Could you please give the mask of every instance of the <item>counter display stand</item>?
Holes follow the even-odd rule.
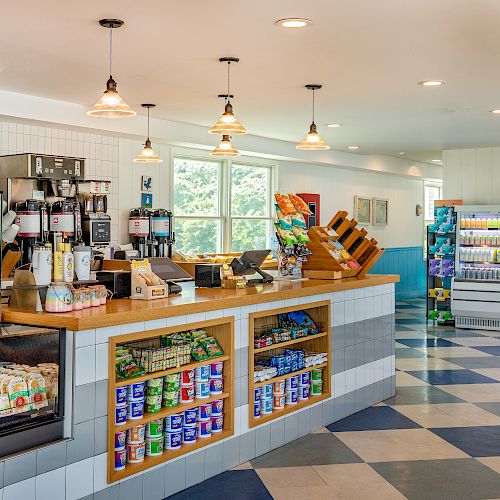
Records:
[[[323,400],[331,397],[331,378],[330,339],[330,301],[315,302],[254,313],[249,314],[249,427],[254,427],[294,412]],[[271,413],[262,415],[258,418],[254,417],[255,389],[297,375],[310,371],[315,368],[323,368],[323,387],[321,395],[310,395],[308,399],[299,401],[292,405],[287,405],[282,409],[274,409]],[[254,369],[256,360],[261,354],[270,356],[280,354],[287,348],[308,350],[307,351],[329,353],[327,362],[275,377],[259,382],[254,382]],[[278,324],[278,314],[301,310],[305,312],[312,318],[319,329],[319,333],[259,348],[254,348],[254,340],[264,332],[269,331]]]
[[[234,434],[234,317],[225,317],[217,319],[113,337],[109,338],[109,361],[108,406],[108,482],[112,483],[170,460],[195,450],[225,439]],[[224,399],[223,412],[223,427],[222,432],[212,433],[210,438],[198,438],[194,443],[182,444],[180,448],[173,450],[164,449],[163,454],[156,456],[146,456],[143,462],[137,463],[128,463],[123,470],[115,471],[115,433],[124,430],[197,407],[220,399]],[[200,399],[196,399],[191,403],[180,403],[176,407],[164,408],[155,413],[145,413],[142,419],[129,420],[123,425],[115,425],[115,396],[117,388],[129,385],[135,382],[141,382],[213,363],[218,361],[224,361],[223,376],[223,393]],[[197,329],[204,329],[208,335],[216,339],[224,352],[224,355],[198,362],[192,362],[176,367],[150,373],[129,379],[117,381],[115,371],[115,350],[117,346],[148,340],[157,340],[163,335]]]

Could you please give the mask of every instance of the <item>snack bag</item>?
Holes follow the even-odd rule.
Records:
[[[279,193],[275,193],[275,198],[280,210],[283,214],[284,215],[291,215],[296,213],[296,210],[293,204],[288,196]]]
[[[117,348],[116,353],[116,366],[115,371],[118,379],[123,378],[131,378],[142,375],[145,373],[143,370],[138,367],[132,356],[127,349],[121,349]]]
[[[291,217],[292,225],[306,229],[306,223],[303,214],[300,212],[298,212],[292,216]]]
[[[205,349],[208,354],[208,356],[212,358],[215,357],[220,356],[224,354],[224,352],[215,338],[211,337],[204,338],[201,342]]]
[[[278,211],[277,214],[278,222],[282,230],[292,230],[293,218],[289,215],[285,215],[280,211]]]
[[[306,243],[310,242],[310,239],[305,229],[301,227],[293,226],[292,232],[299,244],[300,243]]]
[[[291,194],[291,192],[288,196],[290,200],[294,206],[296,210],[302,213],[307,215],[311,215],[312,213],[307,204],[304,200],[297,195],[295,194]]]
[[[201,340],[197,340],[193,342],[192,342],[190,348],[191,346],[191,356],[197,361],[201,361],[205,360],[209,358],[209,356],[207,353]]]

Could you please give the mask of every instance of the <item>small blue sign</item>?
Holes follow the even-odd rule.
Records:
[[[148,208],[148,209],[152,208],[153,204],[153,195],[150,193],[141,193],[141,207],[144,208]]]

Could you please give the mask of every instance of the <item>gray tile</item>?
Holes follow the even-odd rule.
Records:
[[[334,399],[330,399],[323,402],[322,406],[323,418],[323,426],[330,425],[328,424],[333,423],[334,419]]]
[[[322,407],[321,403],[316,405],[310,408],[311,412],[311,432],[314,432],[316,430],[320,429],[323,425],[323,414]]]
[[[66,465],[66,461],[67,455],[66,451],[67,443],[65,441],[39,449],[37,452],[37,475],[39,475],[64,466]]]
[[[4,476],[5,462],[1,461],[3,462],[0,462],[0,489],[3,488],[4,484]]]
[[[355,408],[356,402],[355,395],[355,391],[354,391],[344,395],[346,396],[345,401],[346,410],[346,415],[349,416],[355,413]]]
[[[149,471],[145,471],[143,477],[143,487],[142,498],[145,498],[149,500],[162,500],[165,496],[165,465],[162,466]]]
[[[471,458],[446,460],[422,460],[407,462],[391,462],[370,464],[372,468],[394,486],[407,498],[428,500],[443,499],[467,500],[472,499],[500,498],[500,479],[498,473],[486,466]]]
[[[392,383],[391,376],[387,378],[383,379],[383,400],[387,400],[387,399],[392,397],[393,396],[392,389]]]
[[[95,431],[94,426],[94,420],[74,425],[74,439],[68,442],[67,447],[67,464],[71,464],[78,461],[94,456],[94,448],[95,440],[94,435]]]
[[[395,347],[395,352],[396,358],[400,359],[407,358],[427,358],[427,356],[426,352],[421,351],[417,349],[411,348],[403,348],[405,347],[398,348],[398,345],[396,340]]]
[[[204,460],[205,450],[201,450],[190,455],[186,456],[186,469],[189,473],[186,474],[186,488],[188,488],[203,481],[204,479]]]
[[[355,328],[354,323],[349,324],[345,325],[345,347],[353,346],[354,345],[356,341],[355,332]]]
[[[342,348],[334,351],[332,360],[332,364],[333,374],[341,373],[341,372],[345,371],[345,350],[346,349]]]
[[[364,343],[365,339],[365,336],[364,321],[362,321],[354,323],[354,328],[355,344]]]
[[[356,353],[355,348],[354,346],[350,346],[345,348],[345,370],[347,370],[351,369],[355,367],[356,359]]]
[[[399,405],[428,404],[449,403],[463,403],[463,400],[444,391],[434,386],[400,386],[397,390],[396,395],[385,401],[385,403],[392,406]],[[389,392],[392,385],[391,376],[390,377],[382,381]]]
[[[334,353],[332,352],[339,347],[344,347],[342,346],[337,346],[334,337],[333,332],[334,328],[332,327],[330,330],[330,336],[329,351],[330,353]]]
[[[484,356],[482,357],[457,357],[443,358],[444,360],[454,364],[456,364],[464,368],[469,369],[494,368],[500,368],[500,356]]]
[[[242,405],[246,405],[249,403],[248,398],[248,390],[249,384],[248,379],[248,375],[245,375],[241,377],[240,382],[241,400],[240,398],[241,404]]]
[[[365,364],[365,343],[363,342],[354,346],[355,348],[355,365],[356,367],[361,366]]]
[[[215,445],[210,447],[205,450],[205,480],[223,472],[223,443],[219,443]]]
[[[241,406],[242,404],[242,397],[241,380],[241,376],[240,378],[236,378],[234,381],[234,407],[237,408]]]
[[[186,457],[182,457],[178,459],[166,463],[165,486],[165,496],[167,497],[185,489],[186,487]]]
[[[240,452],[240,456],[239,463],[243,463],[252,459],[256,457],[256,432],[257,431],[253,430],[242,434],[239,436]]]
[[[375,384],[371,384],[365,387],[365,389],[366,403],[367,407],[375,404],[379,402],[377,399]]]
[[[374,383],[374,396],[376,403],[382,402],[383,401],[383,397],[384,385],[383,380]]]
[[[241,360],[240,358],[241,366],[241,372],[242,376],[248,376],[249,372],[249,367],[248,362],[249,364],[249,359],[248,346],[240,349],[241,353]]]
[[[95,495],[91,494],[80,498],[79,500],[94,500],[94,496]]]
[[[333,344],[333,349],[335,350],[346,347],[345,346],[345,327],[346,326],[343,325],[339,326],[335,326],[332,330],[331,341]]]
[[[277,448],[281,446],[285,443],[285,419],[280,419],[275,421],[271,422],[271,449]]]
[[[375,327],[374,323],[372,319],[367,319],[369,320],[365,320],[364,325],[365,323],[365,341],[369,340],[373,340],[375,337]]]
[[[343,395],[338,397],[334,400],[335,421],[341,420],[347,416],[346,397],[347,396]]]
[[[76,424],[93,419],[95,415],[95,383],[90,383],[75,387],[74,402],[74,423]]]
[[[256,456],[261,455],[270,451],[271,447],[271,431],[270,433],[271,425],[264,425],[257,428],[256,431]]]
[[[310,433],[311,427],[311,415],[310,408],[306,408],[305,410],[300,411],[298,415],[299,419],[298,430],[299,437],[305,436],[306,435]]]
[[[355,395],[355,408],[356,412],[358,412],[366,408],[367,406],[366,391],[366,387],[362,387],[354,391]]]
[[[285,425],[285,444],[295,440],[299,438],[299,421],[298,414],[290,414],[284,419]]]
[[[492,402],[488,403],[473,403],[477,406],[491,413],[500,417],[500,403]]]
[[[240,446],[239,437],[235,437],[227,440],[223,442],[223,470],[227,470],[236,466],[240,464]]]
[[[4,487],[36,476],[37,466],[36,452],[31,452],[6,460],[5,459],[4,476]]]
[[[374,354],[375,360],[383,359],[384,357],[384,337],[379,337],[374,340]]]
[[[96,394],[95,403],[95,413],[96,417],[106,416],[108,412],[108,405],[107,407],[108,397],[108,385],[107,380],[100,380],[95,383],[95,390]]]
[[[372,340],[367,340],[364,345],[365,351],[365,362],[368,363],[375,361],[375,342]]]
[[[391,335],[387,335],[383,337],[384,347],[383,346],[384,352],[384,357],[386,357],[390,356],[395,353],[394,352],[395,347],[395,343],[394,343]]]
[[[373,318],[374,336],[374,338],[378,338],[382,337],[385,333],[385,331],[383,317],[376,317],[378,318]]]
[[[94,492],[94,500],[118,500],[119,498],[119,484],[116,484],[112,486],[98,492]]]
[[[241,368],[241,349],[235,349],[234,352],[234,376],[235,380],[240,378],[243,374]]]
[[[103,416],[105,417],[100,417],[95,419],[94,423],[95,423],[95,432],[94,436],[95,442],[95,448],[94,452],[96,456],[107,451],[107,416]]]
[[[331,433],[316,433],[300,438],[289,443],[282,447],[272,451],[251,461],[252,466],[256,469],[263,468],[290,467],[350,463],[361,463],[362,461],[354,452],[335,436]]]
[[[141,499],[143,494],[143,479],[144,475],[138,475],[119,484],[119,500],[134,500]]]

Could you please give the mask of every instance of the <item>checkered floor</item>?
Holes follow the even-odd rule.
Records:
[[[440,499],[500,499],[500,332],[457,330],[452,327],[433,327],[425,321],[425,300],[415,299],[397,303],[396,350],[397,392],[395,397],[284,446],[171,497],[177,499],[302,499]]]

